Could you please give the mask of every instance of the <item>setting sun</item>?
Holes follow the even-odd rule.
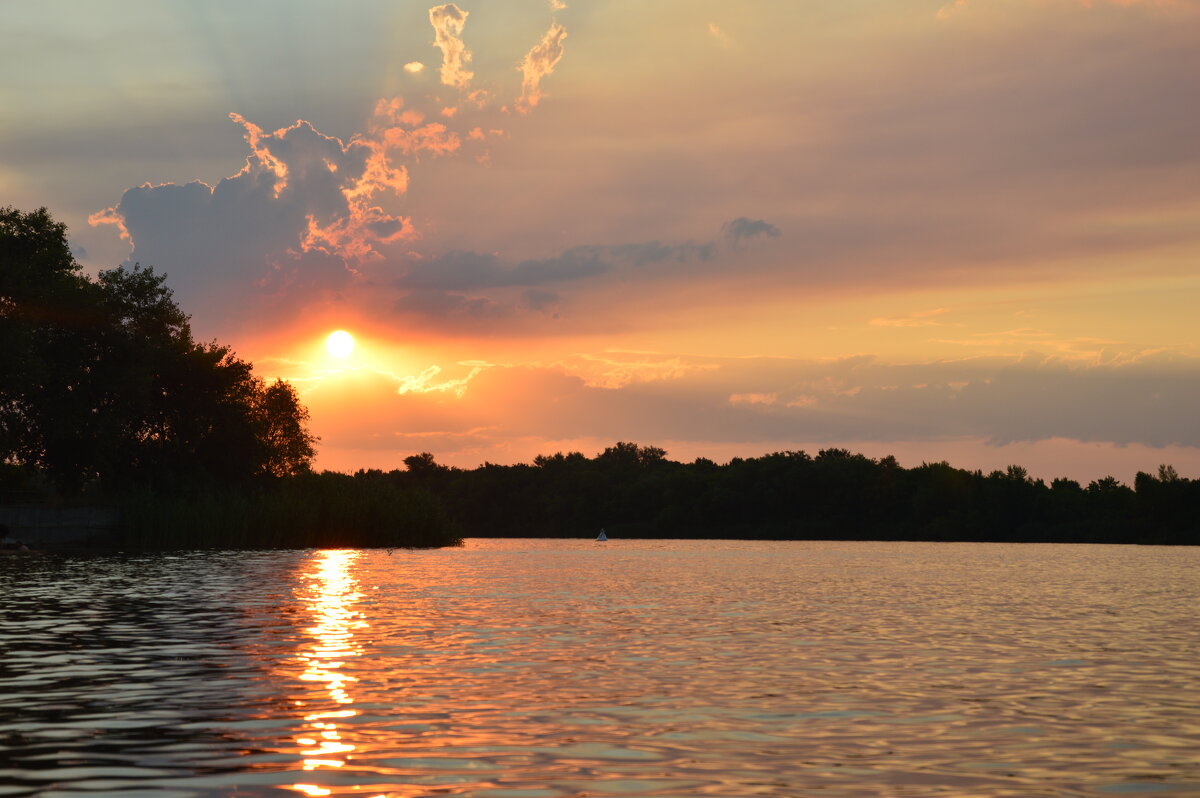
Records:
[[[355,342],[353,336],[349,333],[343,330],[337,330],[329,335],[326,340],[326,347],[329,353],[334,357],[339,359],[343,359],[349,356],[353,351],[355,347]]]

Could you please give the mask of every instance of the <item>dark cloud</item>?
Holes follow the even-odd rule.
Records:
[[[396,300],[393,307],[397,312],[453,318],[482,319],[496,319],[506,315],[506,310],[490,299],[482,297],[469,297],[456,292],[424,289],[418,289],[405,294]]]
[[[670,262],[682,264],[697,260],[706,261],[716,257],[718,250],[715,243],[688,243],[671,245],[651,242],[611,246],[593,245],[573,247],[552,258],[526,260],[511,265],[495,255],[461,251],[452,251],[438,257],[415,262],[407,275],[397,282],[401,287],[414,289],[467,290],[503,287],[523,287],[581,280],[622,269],[631,269],[659,263]]]
[[[463,304],[450,298],[461,293],[521,288],[530,289],[523,293],[525,307],[542,310],[542,303],[536,297],[551,296],[556,303],[562,298],[557,294],[545,294],[543,286],[576,282],[609,274],[632,278],[645,274],[649,267],[713,261],[724,251],[736,250],[735,242],[764,235],[779,236],[778,230],[768,223],[740,218],[723,225],[720,239],[698,243],[665,244],[658,241],[615,245],[591,245],[572,247],[553,257],[509,263],[495,255],[464,251],[451,251],[439,257],[414,261],[406,275],[397,281],[398,286],[409,293],[396,308],[405,311],[418,311],[430,316],[445,315],[447,308],[458,313]],[[421,304],[422,298],[430,300],[426,307]]]
[[[561,301],[561,296],[553,292],[535,288],[530,288],[522,293],[526,306],[535,311],[544,312],[548,312],[554,309]]]
[[[405,238],[411,229],[407,218],[387,214],[369,201],[373,193],[384,188],[403,189],[404,170],[380,170],[378,151],[362,140],[347,142],[322,134],[305,121],[268,134],[235,114],[233,119],[244,126],[250,154],[242,171],[211,186],[199,181],[182,184],[145,185],[126,190],[117,205],[92,217],[93,224],[114,223],[133,246],[129,261],[155,266],[166,272],[184,307],[211,323],[262,311],[262,303],[311,300],[314,292],[343,288],[351,282],[358,263],[373,256],[380,245]]]
[[[722,234],[730,246],[736,247],[746,240],[761,236],[778,237],[781,233],[776,226],[761,220],[752,220],[745,217],[740,217],[726,223],[722,228]]]

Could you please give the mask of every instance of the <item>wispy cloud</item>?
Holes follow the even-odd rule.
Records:
[[[523,113],[527,113],[538,104],[542,96],[540,85],[542,79],[552,73],[564,54],[563,41],[567,36],[567,31],[561,24],[554,22],[538,44],[533,47],[524,57],[519,67],[522,77],[521,93],[516,105],[517,109]]]
[[[398,380],[397,393],[401,395],[409,393],[448,392],[461,397],[465,392],[470,381],[485,369],[481,365],[472,366],[470,371],[463,377],[438,379],[443,370],[437,365],[431,365],[418,375],[405,377]]]
[[[443,62],[440,71],[441,83],[463,89],[467,87],[475,74],[466,68],[472,59],[472,54],[461,38],[469,12],[463,10],[453,3],[449,3],[429,8],[429,18],[435,32],[434,45],[442,52]]]
[[[949,312],[947,308],[938,308],[930,310],[912,313],[902,316],[872,318],[869,323],[873,326],[896,327],[918,327],[941,326],[942,322],[938,321],[936,317],[941,316]]]
[[[127,190],[118,204],[91,215],[91,224],[114,224],[134,248],[133,259],[170,264],[173,281],[186,294],[223,276],[244,287],[274,288],[312,284],[301,272],[314,269],[341,276],[332,283],[345,283],[362,263],[382,259],[385,246],[416,237],[410,217],[387,212],[378,203],[379,195],[405,193],[410,176],[402,160],[418,154],[446,155],[460,148],[460,137],[440,123],[426,123],[420,113],[404,110],[399,98],[380,102],[367,131],[346,141],[323,134],[305,120],[269,133],[237,113],[229,116],[243,127],[250,153],[242,170],[212,186],[199,181],[186,184],[145,185]]]
[[[779,393],[736,393],[729,396],[729,403],[733,405],[773,405],[777,403],[779,399]]]

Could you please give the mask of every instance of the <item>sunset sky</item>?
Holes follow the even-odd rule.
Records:
[[[987,471],[1018,462],[1040,477],[1122,478],[1172,462],[1183,476],[1200,477],[1200,5],[1198,0],[472,0],[446,5],[412,2],[42,0],[0,3],[0,205],[49,209],[64,223],[88,272],[136,261],[165,272],[199,339],[229,344],[268,380],[280,375],[298,386],[320,439],[318,468],[394,468],[420,450],[457,466],[528,461],[537,453],[578,450],[591,455],[620,439],[661,446],[681,461],[838,446],[915,465],[936,459]],[[338,359],[324,345],[333,330],[352,333],[355,350]]]

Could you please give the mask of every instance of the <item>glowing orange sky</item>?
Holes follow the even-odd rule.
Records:
[[[987,469],[1021,462],[1038,476],[1121,477],[1171,461],[1184,475],[1200,475],[1200,428],[1192,419],[1199,390],[1200,114],[1193,99],[1200,76],[1200,4],[1189,2],[979,0],[895,2],[653,2],[397,4],[366,0],[332,16],[322,3],[202,4],[128,1],[99,8],[50,0],[0,6],[11,83],[0,90],[0,190],[18,208],[46,205],[68,224],[81,261],[93,269],[136,260],[164,270],[200,336],[230,344],[265,376],[293,379],[311,410],[323,468],[394,467],[416,450],[457,465],[516,461],[560,449],[596,451],[618,439],[661,445],[682,460],[830,446]],[[358,346],[344,361],[324,349],[327,334],[350,330]]]

